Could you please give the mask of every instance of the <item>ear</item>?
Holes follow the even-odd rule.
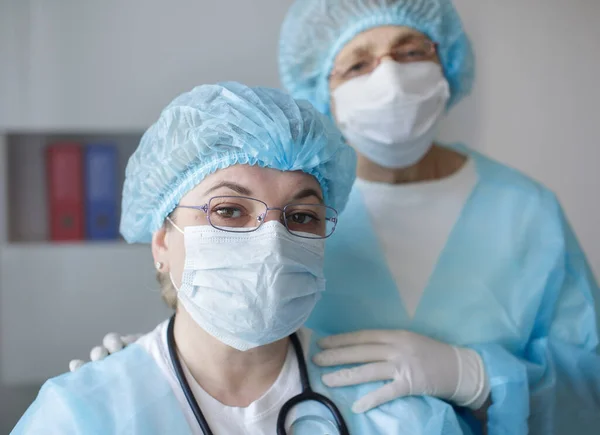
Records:
[[[170,272],[170,268],[168,250],[168,234],[165,224],[160,229],[155,232],[152,237],[152,250],[153,258],[159,272]]]

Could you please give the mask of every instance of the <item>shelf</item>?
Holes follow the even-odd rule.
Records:
[[[29,242],[43,242],[49,240],[45,155],[44,150],[50,143],[75,142],[83,145],[100,143],[117,146],[118,156],[118,194],[122,189],[125,170],[128,160],[137,147],[141,135],[133,133],[126,134],[116,133],[107,133],[103,134],[91,133],[86,134],[47,132],[16,132],[4,136],[4,145],[0,150],[0,164],[3,160],[6,170],[0,173],[0,186],[5,183],[6,208],[1,207],[6,233],[5,237],[0,237],[0,241],[5,240],[12,243]],[[121,202],[119,197],[117,202],[119,208]]]
[[[100,343],[105,334],[112,331],[127,333],[147,332],[171,313],[161,300],[149,245],[130,245],[120,239],[56,242],[48,240],[48,216],[46,196],[46,172],[44,147],[53,142],[104,143],[114,144],[118,151],[119,193],[122,188],[127,161],[138,145],[140,133],[83,133],[35,132],[27,131],[0,135],[0,384],[17,386],[39,383],[68,370],[68,362],[75,358],[88,359],[90,349]]]

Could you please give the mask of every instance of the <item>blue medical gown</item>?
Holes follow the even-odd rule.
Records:
[[[12,435],[89,435],[93,434],[104,435],[114,434],[125,435],[162,435],[166,434],[187,435],[192,433],[181,408],[166,377],[149,353],[140,345],[134,344],[102,361],[90,363],[73,373],[68,373],[48,381],[42,388],[37,398],[13,430]],[[417,397],[396,400],[364,414],[354,415],[350,410],[351,404],[360,396],[378,387],[381,383],[334,390],[326,388],[320,380],[323,370],[308,361],[310,383],[314,390],[331,398],[343,414],[351,434],[370,435],[455,435],[472,433],[466,423],[457,416],[450,405],[435,398]],[[293,435],[316,435],[320,422],[332,422],[332,417],[323,405],[308,402],[297,406],[293,411]],[[315,341],[319,338],[315,334],[307,351],[312,355],[318,351]]]
[[[395,282],[388,268],[359,191],[355,189],[333,237],[328,242],[326,257],[327,289],[308,323],[309,327],[327,334],[341,333],[365,329],[406,329],[452,344],[471,347],[479,352],[484,361],[491,386],[492,405],[488,412],[488,434],[525,434],[529,423],[531,433],[600,433],[600,360],[596,350],[598,342],[594,298],[598,298],[598,288],[582,251],[554,195],[546,189],[518,172],[463,147],[456,148],[471,155],[477,168],[478,181],[444,247],[412,320],[406,313]]]

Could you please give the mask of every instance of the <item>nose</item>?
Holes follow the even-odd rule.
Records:
[[[386,54],[376,59],[376,61],[373,66],[372,68],[374,69],[378,67],[382,62],[387,61],[394,61],[394,59],[391,54]]]
[[[387,53],[389,54],[385,54],[377,59],[376,67],[377,66],[381,65],[381,63],[385,61],[386,62],[390,61],[394,62],[394,58],[392,57],[391,53]]]

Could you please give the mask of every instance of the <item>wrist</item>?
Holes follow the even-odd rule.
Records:
[[[471,349],[454,347],[455,354],[457,359],[458,375],[458,380],[456,389],[450,400],[459,406],[466,407],[475,410],[479,409],[484,405],[490,394],[491,389],[482,358],[478,353]]]

